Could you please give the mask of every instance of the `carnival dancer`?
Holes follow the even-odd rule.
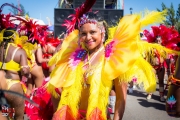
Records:
[[[180,56],[179,54],[177,58],[177,55],[172,55],[174,56],[172,61],[171,62],[170,66],[171,70],[170,70],[172,74],[170,76],[168,80],[168,90],[166,102],[166,111],[168,115],[176,117],[180,117],[180,93],[179,95],[180,91]],[[178,36],[174,37],[172,42],[168,45],[174,49],[179,51],[180,49],[180,36],[178,33]],[[174,69],[175,66],[175,71]],[[177,31],[176,32],[177,34]]]
[[[168,74],[169,65],[168,58],[169,54],[162,50],[160,51],[155,50],[157,49],[152,49],[152,50],[147,57],[148,57],[147,60],[153,65],[157,75],[159,83],[159,89],[160,97],[160,101],[165,101],[164,94],[164,79]],[[144,30],[144,34],[146,37],[148,42],[153,43],[161,44],[162,45],[168,48],[173,49],[174,40],[177,36],[178,35],[177,31],[175,31],[174,27],[169,28],[164,25],[161,24],[160,26],[152,26],[152,31],[150,31]],[[147,99],[151,99],[152,93],[150,93],[149,95],[148,93]],[[164,53],[164,55],[160,55]],[[161,52],[163,53],[158,53]],[[175,50],[177,50],[176,48]]]
[[[165,60],[166,58],[161,57],[159,53],[157,53],[159,52],[155,50],[151,51],[153,52],[154,56],[150,58],[150,62],[156,71],[156,74],[158,79],[159,87],[160,101],[163,102],[165,101],[164,94],[164,77],[166,72],[164,71],[167,71],[167,65]],[[149,93],[147,97],[147,99],[151,99],[152,95],[152,93]]]
[[[49,81],[49,77],[45,78],[42,67],[42,63],[47,63],[49,59],[50,58],[43,57],[43,50],[44,52],[44,49],[48,56],[49,55],[53,54],[55,46],[56,46],[60,43],[54,39],[50,41],[51,40],[47,40],[47,31],[48,27],[46,26],[41,26],[32,21],[32,19],[26,18],[26,20],[22,19],[23,18],[16,17],[16,19],[21,21],[19,25],[18,26],[18,32],[22,35],[26,35],[28,36],[28,40],[23,43],[17,43],[20,47],[21,45],[23,49],[25,49],[27,54],[28,54],[29,63],[31,67],[31,78],[29,78],[27,82],[28,92],[26,92],[26,96],[33,100],[35,103],[39,104],[39,107],[37,107],[27,101],[26,101],[25,105],[26,105],[25,113],[27,114],[29,118],[33,120],[35,119],[39,119],[48,120],[52,118],[53,112],[53,108],[50,94],[44,89],[44,85]]]
[[[28,78],[29,72],[29,67],[27,63],[27,56],[25,51],[13,43],[14,38],[15,40],[18,37],[13,37],[14,33],[17,36],[18,36],[14,29],[5,29],[7,30],[3,30],[1,34],[4,34],[3,39],[3,40],[1,43],[1,50],[0,48],[1,53],[5,53],[6,54],[1,54],[1,60],[0,65],[2,70],[4,70],[6,74],[5,74],[7,86],[6,90],[10,90],[14,91],[18,93],[24,94],[27,91],[23,91],[23,87],[20,86],[22,86],[21,81],[22,76],[24,76],[27,78]],[[15,119],[21,119],[23,120],[24,112],[24,99],[18,96],[14,95],[8,95],[7,93],[6,97],[11,106],[11,107],[15,109]],[[24,90],[26,90],[25,88],[24,86]],[[18,74],[21,73],[20,75]]]
[[[178,56],[176,55],[170,54],[169,57],[169,66],[168,64],[169,68],[169,75],[167,77],[167,83],[165,89],[166,90],[170,89],[169,88],[169,86],[171,83],[170,79],[168,79],[169,77],[175,73],[175,69],[176,61]]]
[[[20,35],[24,35],[28,36],[28,41],[27,41],[22,45],[23,49],[25,49],[28,56],[29,63],[31,67],[31,78],[30,76],[27,82],[28,89],[26,94],[27,96],[31,96],[35,90],[37,88],[42,86],[43,81],[45,77],[42,68],[41,63],[50,61],[47,59],[43,58],[42,47],[42,46],[46,44],[46,40],[45,38],[47,34],[47,31],[45,31],[49,28],[46,26],[41,26],[35,22],[30,18],[27,16],[26,15],[25,19],[21,18],[17,16],[16,19],[20,21],[20,23],[18,26],[18,32],[22,34]]]
[[[29,74],[29,69],[30,71],[27,61],[27,56],[25,51],[17,46],[14,42],[18,40],[22,41],[21,40],[21,36],[20,38],[19,35],[16,31],[15,24],[12,23],[9,18],[10,18],[11,15],[9,14],[5,15],[1,13],[2,12],[2,8],[7,5],[12,7],[17,8],[13,6],[10,4],[6,3],[2,5],[0,9],[0,17],[1,17],[0,22],[0,27],[1,31],[0,36],[0,69],[4,71],[5,72],[4,76],[0,76],[1,78],[5,77],[5,82],[3,81],[4,85],[6,85],[2,87],[3,84],[1,84],[1,88],[7,90],[10,90],[19,93],[23,95],[26,91],[25,84],[24,86],[21,82],[21,80],[23,76],[27,78],[28,78]],[[10,116],[10,118],[14,117],[14,119],[19,120],[23,120],[24,112],[24,100],[23,98],[13,94],[5,94],[5,96],[11,108],[8,110],[13,109],[11,110],[15,109],[15,115]]]
[[[179,55],[177,60],[176,65],[175,73],[169,77],[169,80],[171,83],[168,90],[166,105],[166,111],[168,114],[168,115],[176,117],[180,117],[180,93],[179,95],[180,91],[180,75],[179,77],[180,73],[180,55]]]
[[[58,39],[53,37],[48,37],[47,35],[46,40],[47,38],[46,42],[47,41],[46,43],[48,44],[43,45],[42,48],[43,58],[45,59],[49,59],[55,54],[56,50],[57,47],[59,47],[57,46],[61,44],[61,40]],[[49,77],[50,73],[52,68],[48,66],[48,62],[42,62],[42,65],[41,63],[45,77]]]
[[[153,46],[157,48],[158,50],[163,49],[168,52],[174,52],[159,45],[155,46],[149,43],[140,41],[139,35],[141,28],[149,24],[162,22],[164,20],[166,11],[160,12],[153,11],[143,17],[143,19],[138,15],[129,15],[122,18],[117,26],[111,28],[107,28],[106,23],[98,14],[97,12],[88,12],[95,1],[87,0],[84,4],[75,10],[76,14],[72,16],[72,21],[67,21],[66,25],[69,35],[65,39],[62,44],[61,50],[52,57],[49,63],[49,66],[56,64],[55,68],[50,75],[50,80],[47,85],[48,89],[52,95],[57,95],[55,88],[61,88],[61,98],[56,113],[54,113],[53,120],[75,120],[79,119],[96,120],[107,120],[107,107],[109,94],[113,84],[115,85],[116,101],[114,119],[122,119],[125,107],[127,90],[127,83],[131,81],[135,74],[137,77],[138,83],[144,82],[144,89],[148,92],[155,91],[156,85],[156,77],[152,67],[142,56],[143,49],[148,49]]]
[[[169,66],[170,70],[170,75],[173,75],[175,72],[175,67],[177,59],[178,56],[176,55],[169,55],[170,62]]]
[[[51,37],[52,38],[47,38],[47,45],[44,45],[43,48],[43,57],[50,59],[53,55],[59,51],[61,47],[62,39],[61,40],[57,38]],[[42,63],[42,67],[45,75],[47,77],[45,78],[49,80],[48,81],[50,80],[49,76],[52,71],[53,70],[55,66],[54,65],[48,66],[47,62],[43,62],[45,63]],[[53,107],[53,114],[56,110],[59,102],[60,96],[60,92],[59,88],[55,88],[55,89],[57,93],[58,95],[59,93],[59,97],[55,97],[51,95],[51,100]]]

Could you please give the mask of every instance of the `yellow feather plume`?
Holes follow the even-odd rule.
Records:
[[[139,57],[136,61],[134,65],[125,73],[119,77],[121,83],[122,82],[128,82],[132,81],[133,76],[134,77],[137,78],[137,84],[141,84],[143,83],[144,90],[148,93],[154,92],[156,88],[156,81],[157,79],[155,75],[155,71],[151,65],[144,59],[141,57]]]
[[[74,117],[75,118],[79,117],[76,115],[78,115],[78,111],[79,103],[78,105],[81,96],[82,86],[82,80],[83,80],[82,76],[83,78],[82,73],[83,75],[82,70],[82,63],[80,63],[77,67],[76,71],[74,75],[75,79],[75,81],[73,85],[69,87],[63,87],[63,91],[61,95],[61,100],[59,105],[58,106],[58,110],[62,108],[64,105],[68,105],[70,107],[72,114]]]
[[[3,29],[0,33],[0,44],[3,40],[3,36],[5,29]]]
[[[162,22],[166,19],[167,11],[168,10],[161,11],[163,12],[153,11],[145,10],[145,11],[138,14],[137,14],[141,20],[140,19],[141,23],[141,28],[142,28],[151,24],[162,23],[164,23]]]
[[[139,41],[138,44],[138,49],[139,49],[141,54],[147,53],[150,55],[145,57],[154,57],[153,52],[152,53],[153,49],[157,50],[161,57],[164,57],[162,58],[166,59],[168,54],[179,54],[179,52],[177,51],[172,50],[160,45],[161,44],[152,44],[145,41]]]

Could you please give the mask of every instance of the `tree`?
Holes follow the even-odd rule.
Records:
[[[174,26],[179,33],[180,33],[180,4],[178,5],[178,9],[176,12],[172,3],[171,4],[169,8],[163,3],[161,4],[162,8],[162,12],[163,10],[167,9],[167,17],[165,18],[167,18],[164,22],[165,25],[168,26]],[[156,9],[159,11],[161,11],[160,9]]]
[[[23,16],[28,15],[29,17],[29,12],[26,12],[26,11],[23,5],[21,4],[20,3],[19,7],[17,6],[19,5],[14,5],[12,2],[12,5],[18,8],[19,8],[20,6],[20,8],[22,12],[20,12],[20,14],[20,16]],[[19,15],[18,12],[19,14],[19,11],[17,9],[13,8],[9,9],[10,13],[11,11],[13,15],[14,15]]]
[[[177,20],[176,26],[175,26],[179,33],[180,33],[180,3],[178,6],[178,9],[176,13],[176,22]]]

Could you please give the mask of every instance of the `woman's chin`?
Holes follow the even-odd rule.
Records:
[[[85,47],[87,48],[87,49],[91,51],[92,50],[96,47],[90,45]]]

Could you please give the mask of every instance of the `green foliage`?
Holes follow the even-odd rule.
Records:
[[[20,14],[20,16],[23,16],[28,15],[29,17],[29,12],[26,12],[26,11],[23,5],[21,3],[19,6],[22,11]],[[19,11],[17,9],[13,8],[9,9],[9,11],[14,15],[18,15]],[[18,5],[14,5],[12,2],[12,5],[18,8]]]
[[[13,15],[17,15],[18,14],[18,10],[13,8],[9,9],[9,10]],[[13,6],[17,7],[17,5],[15,5],[12,3]]]
[[[170,7],[168,7],[163,3],[160,5],[162,6],[162,10],[158,9],[156,10],[161,11],[162,11],[166,9],[168,10],[167,17],[165,18],[167,18],[164,22],[165,25],[168,26],[175,26],[176,30],[178,30],[179,34],[180,32],[180,4],[178,4],[178,8],[177,11],[175,10],[173,4],[171,3]]]

